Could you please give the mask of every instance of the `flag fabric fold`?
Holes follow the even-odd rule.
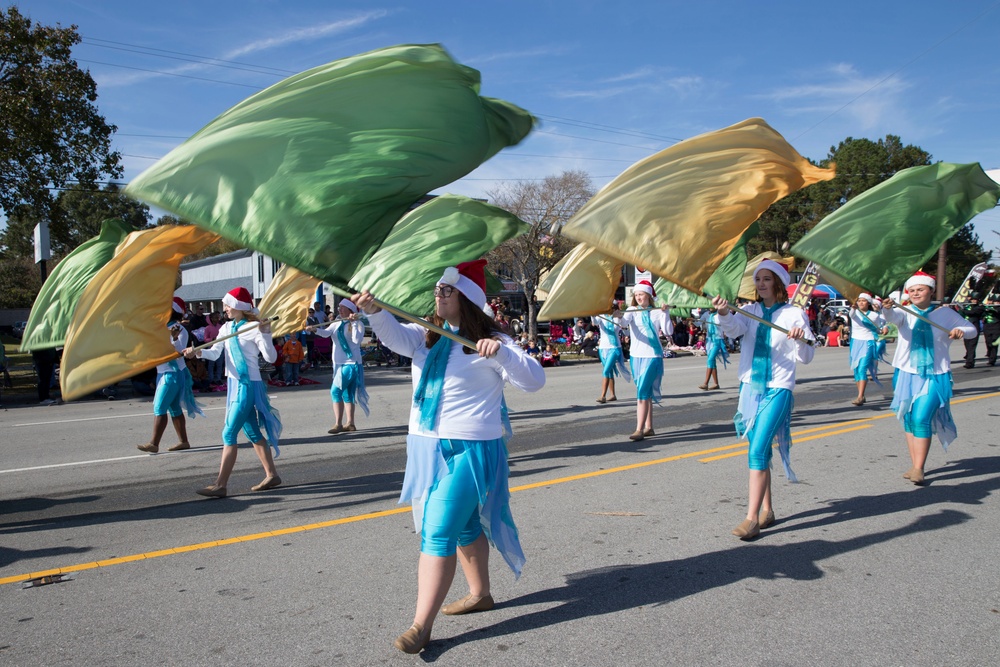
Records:
[[[759,224],[755,222],[746,231],[706,283],[702,294],[696,294],[680,286],[661,278],[657,278],[654,287],[660,303],[678,309],[677,314],[685,316],[694,308],[711,308],[711,299],[706,296],[720,296],[733,303],[738,295],[748,261],[746,245],[759,231]]]
[[[287,264],[281,267],[273,278],[257,307],[261,317],[278,320],[271,324],[271,335],[277,337],[291,334],[305,328],[309,308],[312,303],[319,280]]]
[[[380,300],[403,311],[422,316],[433,311],[434,305],[433,289],[447,267],[478,259],[503,242],[526,232],[530,227],[510,212],[474,199],[456,195],[442,195],[413,210],[396,223],[381,245],[350,279],[350,287],[356,291],[367,289]]]
[[[536,292],[545,301],[536,319],[541,321],[602,314],[608,312],[617,289],[621,281],[623,262],[585,244],[578,244],[543,277]]]
[[[219,237],[192,225],[165,225],[153,229],[131,233],[119,246],[115,255],[94,277],[81,295],[67,333],[60,374],[62,394],[65,400],[77,399],[176,357],[167,328],[179,265],[184,257],[199,252]]]
[[[896,289],[939,250],[941,245],[977,214],[995,207],[1000,196],[1000,185],[988,177],[978,164],[941,163],[908,168],[857,196],[823,219],[791,249],[791,253],[821,265],[823,275],[834,274],[875,294],[886,295]]]
[[[510,103],[479,96],[480,73],[455,62],[440,45],[399,45],[332,62],[284,80],[232,107],[131,182],[126,192],[249,248],[257,250],[343,289],[354,272],[368,260],[406,210],[424,194],[461,178],[503,148],[519,143],[531,130],[535,119],[526,111]]]
[[[761,118],[753,118],[726,128],[688,139],[634,164],[601,190],[561,229],[565,235],[625,262],[644,267],[652,273],[698,294],[750,225],[775,201],[815,182],[832,179],[836,171],[813,166]]]
[[[21,350],[27,352],[36,350],[60,347],[64,345],[68,328],[80,296],[96,273],[111,260],[117,247],[133,228],[120,219],[108,219],[103,222],[99,235],[84,242],[59,262],[42,286],[32,306],[21,344]]]

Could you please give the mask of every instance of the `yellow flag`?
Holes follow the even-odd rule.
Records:
[[[642,267],[663,278],[698,294],[750,225],[769,207],[772,203],[812,183],[833,178],[836,170],[814,167],[761,118],[752,118],[727,128],[688,139],[633,165],[602,189],[561,229],[565,235],[618,259]]]
[[[762,261],[769,259],[785,266],[789,272],[795,271],[795,266],[796,258],[792,256],[783,257],[778,253],[770,251],[759,254],[748,261],[741,282],[738,297],[744,299],[752,301],[756,300],[756,292],[753,277],[753,273]]]
[[[271,327],[271,336],[284,336],[305,329],[309,306],[313,299],[319,280],[287,264],[279,269],[257,307],[263,318],[279,318]]]
[[[191,225],[164,225],[153,229],[131,233],[119,246],[114,257],[96,274],[82,294],[67,333],[60,374],[62,394],[65,400],[77,399],[176,357],[167,329],[178,268],[183,258],[200,251],[220,237]]]
[[[620,282],[623,263],[585,244],[579,244],[565,257],[555,265],[540,285],[539,291],[544,294],[545,302],[537,317],[541,321],[607,313]]]

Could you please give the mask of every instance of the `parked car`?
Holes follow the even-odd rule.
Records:
[[[27,321],[19,321],[15,322],[12,328],[12,333],[15,337],[19,339],[23,336],[26,327]]]

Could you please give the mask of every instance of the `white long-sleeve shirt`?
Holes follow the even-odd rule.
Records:
[[[654,358],[659,356],[642,324],[642,311],[627,310],[620,319],[621,326],[629,328],[630,342],[630,356],[641,358]],[[669,315],[669,310],[654,309],[649,312],[655,335],[659,336],[660,332],[669,340],[673,332],[673,325]]]
[[[919,322],[918,318],[897,308],[883,308],[883,317],[898,328],[899,332],[892,364],[895,368],[911,373],[919,372],[911,359],[911,348],[913,327]],[[937,307],[929,314],[928,319],[944,327],[949,331],[956,328],[961,329],[966,337],[973,337],[978,333],[977,328],[949,307]],[[932,326],[934,365],[933,375],[942,374],[950,372],[950,359],[948,350],[952,341],[946,332]]]
[[[876,334],[870,330],[863,324],[862,319],[866,318],[880,331],[885,325],[885,319],[878,311],[870,310],[866,313],[854,308],[850,308],[851,336],[852,340],[867,341],[876,339]]]
[[[608,315],[590,317],[593,325],[598,327],[600,333],[598,344],[598,349],[620,349],[620,342],[618,335],[622,328],[621,318]],[[613,333],[608,334],[608,328],[613,329]]]
[[[316,335],[333,339],[332,354],[332,362],[335,366],[350,363],[362,364],[362,357],[360,345],[364,337],[364,324],[359,321],[350,321],[340,320],[332,323],[327,327],[315,330]],[[342,326],[349,327],[345,333],[345,338],[351,351],[352,357],[348,358],[346,353],[341,347],[337,339],[337,330]]]
[[[168,324],[168,334],[175,349],[178,353],[182,353],[188,346],[189,334],[178,321],[175,326],[180,327],[179,337],[175,340],[169,328],[172,325]],[[183,358],[172,361],[176,362],[176,367],[170,362],[168,362],[157,365],[156,369],[157,373],[175,372],[177,370],[185,368],[185,363]]]
[[[501,406],[503,388],[506,382],[526,392],[533,392],[543,388],[545,381],[545,372],[539,363],[528,356],[507,337],[503,335],[500,349],[494,358],[483,358],[474,352],[466,354],[461,344],[452,341],[442,392],[438,417],[434,431],[421,429],[419,408],[410,407],[409,433],[417,435],[445,439],[488,440],[502,437]],[[430,350],[426,347],[425,329],[417,324],[402,324],[385,310],[369,316],[369,321],[375,333],[384,344],[396,353],[412,358],[412,382],[415,389],[418,385]]]
[[[239,346],[245,360],[250,380],[255,381],[261,380],[257,354],[259,352],[268,363],[273,363],[277,358],[277,352],[274,347],[271,335],[261,333],[258,326],[253,326],[253,322],[246,322],[240,328],[241,332],[237,338]],[[201,359],[214,360],[220,357],[229,341],[225,340],[217,342],[210,347],[200,351]],[[227,376],[238,379],[239,377],[232,355],[228,353],[225,358]],[[234,322],[225,322],[220,329],[218,338],[222,338],[234,332]]]
[[[772,372],[767,388],[775,388],[794,389],[797,363],[809,364],[814,356],[814,347],[788,338],[786,334],[772,329],[770,337]],[[765,326],[752,319],[736,314],[731,309],[728,315],[718,315],[719,325],[725,335],[731,339],[743,335],[738,372],[738,377],[741,383],[751,383],[754,350],[758,326]],[[772,323],[787,330],[798,326],[806,332],[804,337],[814,341],[806,314],[799,308],[786,305],[774,313]],[[760,303],[753,303],[740,309],[762,318],[762,307]]]

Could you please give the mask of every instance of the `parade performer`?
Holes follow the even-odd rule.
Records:
[[[965,346],[966,351],[964,368],[970,369],[975,367],[976,353],[976,349],[978,345],[981,324],[985,312],[985,308],[979,301],[979,294],[976,292],[970,292],[969,297],[970,301],[962,306],[961,312],[961,316],[969,322],[975,329],[975,334],[966,336],[963,342]]]
[[[631,381],[631,376],[628,368],[625,364],[619,336],[622,327],[621,318],[614,316],[614,302],[607,315],[591,317],[592,323],[598,327],[600,333],[598,341],[598,355],[602,365],[602,390],[597,402],[603,404],[609,401],[617,401],[615,379],[619,374],[627,381]],[[606,398],[609,391],[611,398]]]
[[[437,612],[452,615],[492,609],[488,564],[489,542],[494,545],[517,576],[525,560],[510,511],[503,392],[505,382],[532,393],[545,384],[545,371],[497,328],[494,320],[486,314],[484,259],[448,268],[435,288],[435,313],[431,321],[476,343],[474,351],[415,324],[403,324],[377,306],[368,291],[355,297],[380,340],[396,353],[412,357],[414,401],[410,414],[406,469],[400,502],[412,501],[415,524],[421,536],[416,609],[412,626],[395,640],[394,646],[405,653],[418,653],[428,642]],[[470,588],[468,595],[441,608],[456,570],[456,553]]]
[[[987,296],[984,306],[983,327],[983,334],[986,345],[988,366],[995,366],[997,361],[998,345],[1000,341],[1000,295],[992,294]]]
[[[935,432],[945,449],[957,436],[957,430],[951,413],[952,379],[950,367],[949,348],[951,341],[978,335],[978,330],[951,308],[936,308],[931,302],[936,283],[935,278],[923,272],[918,272],[904,283],[904,290],[909,297],[911,309],[943,328],[939,329],[912,314],[895,308],[896,302],[891,296],[883,301],[883,317],[899,329],[899,336],[892,364],[896,370],[892,408],[904,426],[912,467],[903,477],[918,485],[924,484],[924,470],[932,436]]]
[[[806,315],[802,310],[787,304],[789,275],[784,266],[772,260],[763,260],[755,270],[753,276],[757,301],[741,309],[787,330],[787,335],[749,318],[735,315],[730,309],[727,301],[720,297],[713,298],[713,306],[718,310],[719,324],[724,334],[731,338],[744,336],[738,371],[740,386],[738,409],[734,421],[739,437],[746,435],[749,441],[749,493],[746,519],[732,533],[743,540],[750,540],[774,522],[771,488],[771,470],[772,444],[776,437],[786,477],[792,482],[797,481],[790,465],[790,423],[797,363],[811,363],[815,349],[799,339],[815,340]]]
[[[718,324],[718,315],[708,310],[700,318],[705,332],[706,342],[706,378],[704,383],[697,388],[704,391],[720,389],[717,366],[720,359],[726,368],[729,362],[729,356],[724,337],[719,331]],[[710,387],[709,381],[714,379],[714,385]]]
[[[335,424],[327,433],[332,434],[356,431],[355,420],[355,405],[359,404],[367,417],[369,415],[368,396],[364,381],[364,373],[360,345],[364,337],[364,325],[361,321],[356,305],[349,299],[340,300],[338,309],[340,317],[325,328],[316,330],[317,336],[334,339],[332,360],[333,366],[333,379],[331,387],[331,395]]]
[[[878,376],[878,364],[884,347],[878,337],[889,332],[885,320],[879,312],[881,306],[875,306],[875,301],[872,296],[866,293],[861,293],[850,310],[849,315],[851,326],[850,351],[850,362],[858,392],[857,398],[851,402],[856,406],[862,406],[866,402],[865,393],[868,382],[872,381],[881,386]]]
[[[270,323],[259,318],[247,288],[237,287],[223,297],[223,311],[229,320],[220,328],[219,339],[236,332],[240,335],[217,342],[209,348],[198,350],[187,348],[184,353],[187,358],[217,359],[226,351],[227,398],[225,426],[222,433],[223,449],[219,473],[214,484],[197,491],[202,496],[221,498],[227,496],[227,484],[237,458],[237,435],[241,429],[251,442],[265,472],[265,480],[252,487],[252,491],[264,491],[281,485],[269,446],[274,448],[274,457],[279,456],[278,441],[282,428],[278,411],[270,406],[265,385],[261,378],[258,360],[258,352],[270,364],[278,358],[270,333]],[[260,322],[260,326],[247,326],[248,322]]]
[[[674,330],[667,308],[652,310],[655,293],[653,286],[648,280],[641,280],[634,288],[630,309],[623,313],[617,312],[622,327],[628,327],[630,338],[630,366],[637,392],[637,413],[636,430],[628,438],[634,441],[640,441],[649,436],[655,435],[652,424],[652,403],[660,403],[663,368],[663,349],[659,339],[661,333],[669,340]]]
[[[159,445],[166,428],[168,413],[178,437],[178,443],[168,448],[168,452],[190,449],[187,433],[184,409],[192,418],[205,415],[194,398],[191,375],[186,366],[177,358],[156,366],[157,376],[153,408],[154,416],[152,437],[148,443],[136,446],[141,452],[158,453]],[[181,354],[187,347],[189,335],[182,322],[186,309],[186,303],[176,295],[173,299],[171,314],[167,325],[174,348]]]

